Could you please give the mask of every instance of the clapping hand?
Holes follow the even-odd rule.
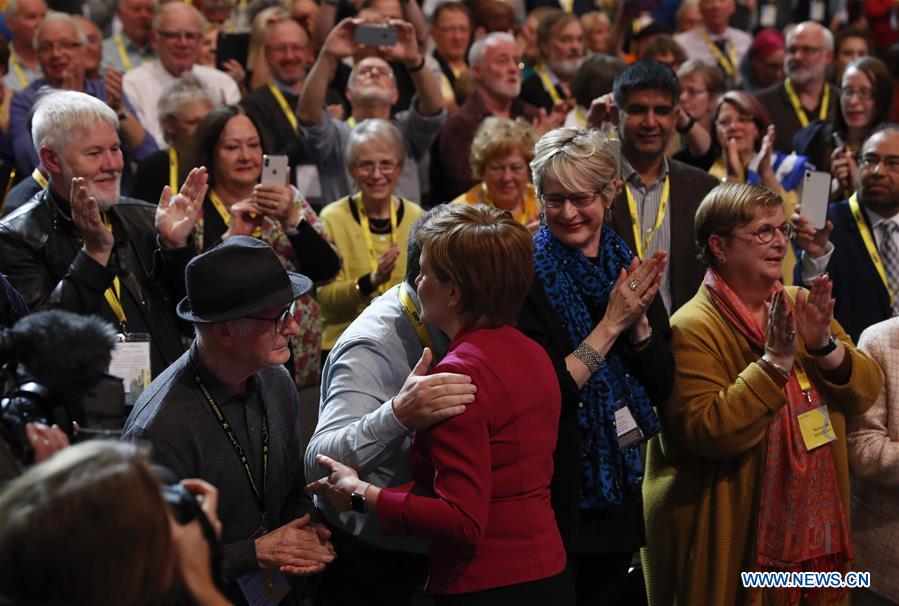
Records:
[[[826,273],[815,278],[808,295],[803,289],[797,293],[795,305],[795,323],[797,332],[808,349],[820,349],[826,346],[831,336],[830,326],[836,301],[832,297],[832,281]]]
[[[370,279],[372,286],[376,287],[388,281],[395,268],[397,260],[399,256],[399,249],[396,244],[392,244],[390,248],[385,253],[379,257],[377,268],[371,272]]]
[[[787,296],[784,290],[778,290],[774,295],[768,309],[764,357],[781,369],[787,372],[792,368],[797,349],[796,334],[796,321]]]
[[[103,222],[98,203],[94,197],[89,194],[86,179],[79,177],[74,177],[71,182],[70,200],[72,219],[82,239],[85,253],[102,265],[107,264],[115,242],[113,234]]]
[[[261,224],[265,216],[259,209],[255,203],[248,199],[235,203],[229,208],[230,224],[228,228],[222,235],[222,241],[234,236],[250,236]]]
[[[617,281],[609,296],[607,308],[602,321],[606,323],[616,336],[644,317],[648,308],[658,292],[667,263],[667,251],[658,251],[642,263],[635,256],[628,268],[622,268]]]
[[[155,225],[163,246],[170,249],[179,248],[186,246],[203,204],[208,187],[208,175],[205,167],[199,167],[191,170],[177,194],[173,197],[169,186],[164,187],[156,212]]]

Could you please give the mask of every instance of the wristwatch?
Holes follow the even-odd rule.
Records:
[[[365,492],[370,485],[369,483],[360,483],[351,495],[350,502],[352,511],[363,514],[368,512],[365,496]]]
[[[828,355],[834,351],[837,347],[837,339],[831,334],[828,341],[826,345],[821,348],[817,349],[806,348],[809,354],[814,357],[824,357]]]

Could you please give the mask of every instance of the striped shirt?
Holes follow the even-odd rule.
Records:
[[[661,201],[661,197],[664,181],[669,172],[667,158],[664,156],[657,180],[648,187],[644,184],[640,176],[622,154],[621,159],[621,175],[636,203],[639,222],[638,231],[645,239],[655,226]],[[671,191],[662,224],[661,224],[644,252],[644,257],[648,257],[657,251],[663,250],[669,251],[671,242],[670,227]],[[659,292],[666,308],[670,314],[671,306],[670,279],[670,262],[665,271]]]

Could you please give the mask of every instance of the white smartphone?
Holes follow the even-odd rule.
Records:
[[[265,184],[286,185],[288,176],[288,159],[286,155],[264,155],[263,160],[262,173],[260,183]]]
[[[802,208],[802,215],[808,219],[811,227],[822,230],[826,224],[827,212],[829,200],[831,180],[831,174],[824,172],[807,170],[803,178],[800,203]]]

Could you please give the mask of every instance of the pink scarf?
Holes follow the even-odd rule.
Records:
[[[844,512],[835,470],[833,450],[827,444],[808,452],[804,444],[797,419],[799,415],[822,406],[824,401],[816,387],[806,379],[808,388],[804,390],[799,377],[806,377],[800,362],[797,358],[784,390],[787,402],[775,415],[769,426],[766,464],[760,488],[759,514],[754,565],[758,571],[817,572],[846,572],[853,557],[848,525]],[[718,310],[753,344],[763,351],[765,339],[764,332],[743,302],[715,270],[709,267],[704,279],[704,284]],[[804,601],[826,604],[842,598],[846,590],[782,589],[776,591],[787,604],[798,603],[800,595]],[[784,290],[778,282],[773,292]]]

